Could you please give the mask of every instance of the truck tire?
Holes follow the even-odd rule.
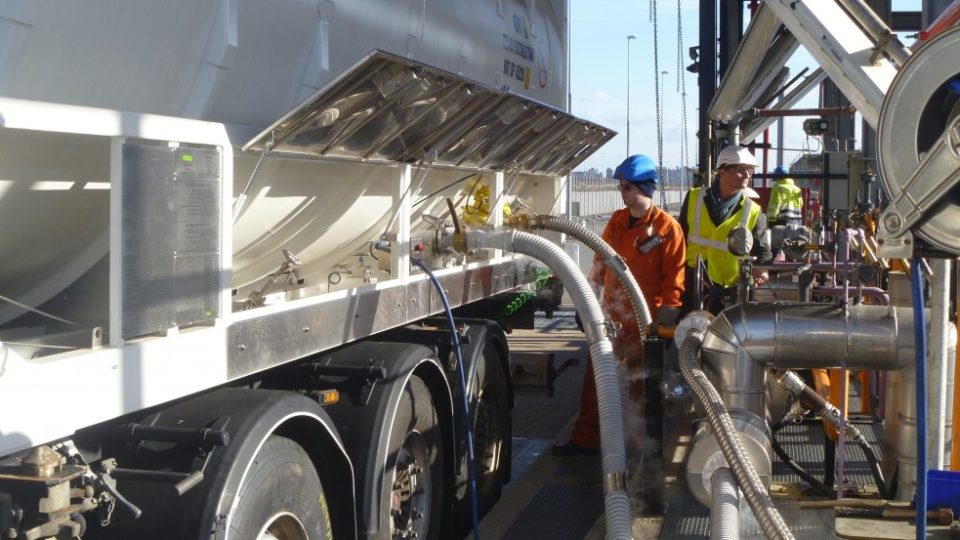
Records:
[[[271,435],[265,442],[252,462],[241,486],[239,499],[230,528],[230,537],[245,540],[332,540],[332,534],[329,510],[321,483],[310,457],[295,441],[284,437]]]
[[[477,485],[478,513],[482,516],[499,500],[503,486],[507,481],[509,447],[511,439],[511,424],[506,376],[498,353],[489,346],[483,351],[483,361],[478,370],[476,390],[472,395],[471,412]]]
[[[443,453],[439,416],[430,391],[421,379],[414,375],[403,390],[391,427],[390,443],[384,477],[384,500],[381,531],[377,538],[384,540],[398,538],[436,539],[440,537],[442,522],[442,510],[444,503]]]

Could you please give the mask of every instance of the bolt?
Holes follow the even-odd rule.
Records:
[[[903,224],[902,220],[899,214],[895,213],[890,213],[884,217],[884,225],[886,229],[890,232],[895,232],[899,231]]]

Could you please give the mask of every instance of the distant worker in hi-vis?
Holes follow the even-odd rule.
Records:
[[[689,190],[681,206],[679,220],[686,237],[686,290],[684,305],[686,310],[700,309],[701,299],[707,305],[701,306],[715,314],[736,301],[737,284],[740,277],[740,257],[730,250],[731,236],[741,232],[751,237],[752,243],[749,253],[760,265],[769,262],[772,258],[767,229],[767,220],[758,203],[750,198],[756,193],[748,185],[757,164],[755,158],[748,149],[737,145],[728,145],[718,154],[716,180],[708,187],[699,187]],[[768,278],[766,273],[758,271],[753,274],[755,282],[761,286]],[[698,262],[705,265],[705,275],[698,276]],[[709,278],[709,285],[705,287],[703,277]]]
[[[803,202],[801,189],[795,185],[794,180],[787,176],[788,172],[784,166],[777,166],[772,173],[774,184],[772,188],[767,210],[768,223],[775,225],[802,225],[802,210]]]
[[[658,166],[646,155],[635,155],[629,157],[617,167],[614,175],[625,207],[612,213],[601,237],[621,256],[640,287],[652,317],[656,322],[658,309],[665,307],[679,308],[684,285],[685,244],[682,230],[677,221],[665,211],[655,206],[652,199],[659,182]],[[602,306],[605,314],[618,328],[612,342],[615,357],[626,364],[635,381],[630,386],[629,397],[636,403],[628,405],[640,416],[643,393],[642,372],[644,356],[643,337],[629,300],[614,271],[607,268],[600,255],[596,255],[588,279],[595,288],[603,287]],[[580,408],[569,443],[552,447],[552,453],[557,456],[596,455],[600,447],[598,403],[592,365],[587,366],[581,391]]]

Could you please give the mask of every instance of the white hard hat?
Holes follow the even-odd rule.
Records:
[[[727,165],[736,165],[741,164],[756,167],[757,163],[755,157],[747,148],[736,145],[729,145],[721,150],[718,157],[717,164],[717,168]]]

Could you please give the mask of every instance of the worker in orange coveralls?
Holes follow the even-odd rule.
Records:
[[[602,237],[624,260],[640,287],[654,321],[659,307],[664,306],[680,307],[684,287],[685,239],[679,223],[663,210],[655,206],[652,199],[659,180],[656,164],[645,155],[635,155],[626,159],[616,170],[614,175],[625,207],[612,213]],[[619,326],[612,344],[615,358],[627,364],[631,380],[629,395],[634,402],[627,405],[640,415],[643,393],[643,338],[630,303],[613,270],[608,270],[598,254],[588,277],[592,285],[604,288],[602,304],[605,315]],[[581,390],[580,409],[569,442],[552,448],[552,453],[557,456],[596,455],[600,447],[598,403],[592,365],[588,365]],[[633,444],[639,444],[638,434],[628,434],[627,440],[634,438]]]

